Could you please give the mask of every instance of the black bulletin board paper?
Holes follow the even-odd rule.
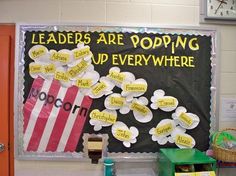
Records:
[[[210,93],[211,81],[211,54],[212,40],[211,36],[199,35],[176,34],[160,33],[136,33],[122,32],[118,33],[114,32],[94,32],[90,31],[86,32],[46,31],[28,31],[25,33],[24,60],[25,61],[24,68],[24,104],[28,96],[33,82],[33,80],[29,74],[29,65],[33,60],[29,57],[28,52],[32,46],[40,44],[50,49],[58,51],[62,49],[67,49],[71,50],[75,48],[78,42],[82,42],[89,46],[93,56],[93,61],[94,69],[102,76],[106,76],[110,68],[115,66],[119,67],[122,71],[128,71],[134,74],[136,78],[142,78],[146,80],[148,84],[147,92],[144,95],[149,101],[155,90],[160,89],[164,90],[166,94],[177,98],[179,102],[179,106],[184,106],[189,111],[199,116],[200,120],[200,124],[195,129],[186,131],[197,141],[195,147],[203,151],[209,149],[209,143],[211,92]],[[151,136],[149,130],[154,127],[163,119],[171,119],[172,112],[165,112],[159,109],[157,110],[152,110],[153,114],[153,119],[147,123],[141,123],[135,120],[131,111],[125,115],[118,113],[118,120],[122,121],[128,126],[134,126],[139,129],[139,135],[136,143],[129,148],[124,147],[121,142],[115,139],[111,133],[111,127],[106,127],[96,133],[89,123],[89,114],[84,126],[83,133],[88,133],[109,134],[109,139],[108,152],[157,152],[160,148],[167,147],[176,147],[176,145],[168,143],[164,146],[158,145],[158,143],[151,140]],[[101,110],[105,109],[104,104],[105,97],[94,99],[90,111],[97,109]],[[77,145],[76,151],[79,152],[83,151],[82,139]],[[115,88],[113,92],[121,93],[120,88]],[[184,48],[179,40],[186,41]],[[53,40],[48,39],[53,36]],[[156,58],[159,58],[159,62],[157,62]],[[177,59],[174,62],[173,58]]]

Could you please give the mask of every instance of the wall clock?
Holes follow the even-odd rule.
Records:
[[[236,20],[236,0],[206,0],[207,12],[207,17],[212,18],[221,18],[231,20]]]

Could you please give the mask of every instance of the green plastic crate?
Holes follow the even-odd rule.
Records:
[[[208,171],[216,171],[216,160],[210,157],[209,157],[202,152],[196,149],[178,149],[172,148],[170,149],[166,148],[164,149],[160,149],[160,155],[158,163],[159,176],[175,176],[176,170],[179,166],[187,165],[192,166],[193,166],[194,170],[193,173],[197,172]],[[210,170],[199,170],[199,168],[203,167],[207,167],[205,166],[210,166]]]

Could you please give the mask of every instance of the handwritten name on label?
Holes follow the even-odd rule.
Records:
[[[146,92],[147,89],[147,85],[143,84],[126,84],[125,87],[125,91],[130,92]]]
[[[186,136],[180,135],[176,135],[176,139],[175,142],[180,145],[182,145],[188,147],[192,147],[192,138]]]
[[[110,74],[107,76],[113,80],[118,81],[116,82],[122,83],[125,79],[125,74],[114,71],[112,71],[108,73]]]
[[[167,123],[169,124],[162,125],[156,128],[155,129],[155,134],[156,136],[165,135],[171,133],[173,131],[173,127],[171,123]]]
[[[109,123],[114,124],[116,122],[117,116],[114,115],[110,113],[106,112],[101,112],[97,110],[93,110],[91,113],[90,118],[93,119]]]
[[[86,70],[88,66],[89,66],[87,62],[83,60],[84,61],[82,61],[78,64],[76,66],[72,67],[68,70],[68,75],[69,73],[70,78],[74,78],[75,77],[79,74]]]
[[[161,108],[174,107],[176,106],[176,100],[173,98],[160,98],[159,100],[158,98],[157,105],[157,106]]]
[[[196,171],[195,176],[216,176],[215,172],[213,171],[208,171],[206,172],[197,172]]]
[[[64,63],[70,62],[69,61],[70,55],[67,53],[65,53],[53,52],[50,58],[50,59],[54,61],[58,61]]]
[[[38,64],[33,64],[35,65],[29,65],[29,72],[32,73],[42,73],[43,70],[41,69],[43,68],[42,65]]]
[[[98,95],[99,94],[107,88],[107,85],[103,82],[98,83],[96,86],[95,85],[92,89],[92,93],[95,95]]]
[[[88,47],[80,49],[78,49],[74,50],[73,54],[75,59],[79,59],[89,55],[90,53],[90,48]]]
[[[144,116],[146,116],[148,114],[149,110],[146,106],[139,104],[135,102],[134,101],[131,105],[131,108],[132,110],[137,112],[143,115]]]
[[[43,67],[43,72],[47,74],[54,73],[56,69],[54,64],[50,64]]]
[[[67,73],[65,72],[60,71],[56,71],[55,74],[54,78],[57,80],[67,82],[69,81],[69,77]]]
[[[36,49],[31,51],[30,54],[31,58],[34,59],[35,59],[45,54],[46,54],[47,50],[46,52],[46,48],[42,47],[40,47]]]
[[[120,140],[123,141],[129,141],[131,138],[132,134],[130,130],[116,129],[115,133],[115,137]]]
[[[79,87],[84,88],[90,88],[92,85],[92,79],[77,79],[76,81],[76,85]]]
[[[123,106],[125,102],[125,98],[119,97],[115,97],[111,96],[110,99],[110,105],[115,106],[119,106],[119,107]]]
[[[191,126],[193,123],[193,121],[191,117],[190,117],[185,113],[181,113],[179,117],[179,120],[188,126]]]

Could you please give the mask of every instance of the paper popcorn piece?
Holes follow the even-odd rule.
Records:
[[[68,87],[72,86],[72,82],[70,81],[68,73],[65,67],[58,67],[55,72],[54,77],[54,79],[58,80],[61,84],[63,87]]]
[[[127,125],[122,122],[118,121],[112,125],[112,133],[115,138],[120,141],[122,141],[124,146],[128,148],[132,146],[130,145],[133,144],[137,142],[137,139],[136,139],[139,134],[139,132],[137,128],[133,126],[132,125],[129,129]]]
[[[98,72],[93,70],[94,71],[87,71],[80,77],[76,78],[76,79],[73,83],[73,85],[75,85],[80,88],[81,92],[83,92],[84,95],[87,95],[89,90],[91,89],[93,85],[94,85],[99,81],[100,77],[99,73]]]
[[[147,98],[143,97],[139,97],[141,98],[135,99],[133,100],[130,105],[130,109],[133,110],[133,114],[136,120],[142,123],[146,123],[151,121],[153,117],[152,111],[146,106],[148,103],[148,102]]]
[[[67,65],[71,67],[76,65],[79,61],[79,60],[83,59],[88,62],[89,61],[91,60],[93,54],[92,53],[90,50],[90,48],[87,44],[86,47],[83,43],[79,43],[78,45],[77,43],[77,48],[73,49],[72,51],[73,57],[72,62]]]
[[[63,49],[58,51],[54,50],[51,50],[49,51],[50,55],[50,60],[56,65],[60,66],[60,65],[62,66],[64,66],[62,65],[67,66],[67,64],[71,62],[73,58],[72,53],[70,50],[66,49]]]
[[[115,123],[117,119],[117,115],[116,111],[110,110],[104,109],[106,110],[100,111],[98,109],[94,109],[90,114],[90,119],[89,123],[93,126],[94,126],[94,131],[98,131],[102,129],[102,127],[106,127],[110,126]]]
[[[113,110],[120,110],[118,111],[122,114],[126,114],[129,113],[130,109],[129,107],[130,103],[127,102],[125,98],[120,95],[122,94],[114,93],[110,95],[106,97],[106,98],[104,102],[104,106],[108,109]]]
[[[121,88],[122,83],[125,82],[132,82],[135,80],[135,76],[132,73],[128,72],[120,72],[120,68],[118,67],[112,67],[111,69],[110,67],[109,74],[107,76],[117,87]]]
[[[160,89],[156,90],[151,98],[151,103],[152,101],[151,108],[155,110],[159,108],[164,111],[167,112],[173,111],[178,105],[178,101],[175,97],[169,96],[165,96],[165,92],[163,90]]]
[[[135,97],[138,97],[144,94],[147,90],[147,85],[148,87],[146,80],[145,80],[141,78],[133,81],[130,81],[122,83],[121,87],[122,91],[121,95],[125,97],[126,97],[127,101],[133,101],[131,100]]]
[[[181,133],[176,135],[175,136],[174,140],[176,145],[180,148],[192,148],[194,147],[196,143],[193,137],[187,134],[183,133],[181,135]]]
[[[108,95],[112,93],[113,93],[112,90],[113,89],[115,85],[111,82],[109,80],[107,77],[101,77],[99,82],[97,83],[93,86],[92,87],[88,92],[88,96],[90,96],[90,97],[95,99],[98,98],[102,97],[104,95]]]
[[[173,143],[173,138],[171,136],[172,132],[175,130],[176,126],[176,125],[173,120],[168,119],[164,119],[162,120],[161,120],[155,128],[150,129],[149,134],[153,135],[152,136],[152,140],[155,141],[157,141],[160,145],[164,145],[169,141],[171,143]]]
[[[172,114],[172,118],[174,119],[176,123],[180,125],[182,127],[186,129],[192,129],[196,127],[198,126],[196,125],[198,125],[200,121],[199,117],[195,114],[191,113],[187,113],[187,112],[186,108],[181,106],[176,109],[175,113]]]
[[[45,46],[41,45],[37,45],[33,46],[29,51],[28,54],[30,58],[36,62],[49,62],[50,55],[48,50]]]

